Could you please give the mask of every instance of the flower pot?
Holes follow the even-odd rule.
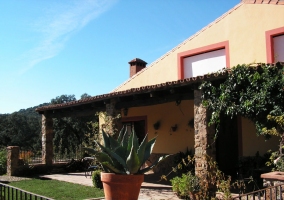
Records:
[[[144,181],[144,174],[134,175],[127,175],[121,174],[107,173],[101,172],[101,180],[103,184],[104,191],[105,197],[106,200],[134,200],[138,199],[139,194],[142,182]]]

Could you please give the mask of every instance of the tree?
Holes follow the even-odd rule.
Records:
[[[85,93],[81,95],[81,99],[85,99],[91,97],[91,95],[89,95],[86,93]]]
[[[57,98],[51,99],[51,104],[60,104],[69,102],[74,101],[76,101],[76,99],[75,95],[63,95],[59,96],[55,97]]]
[[[87,145],[91,143],[90,139],[93,135],[91,126],[89,122],[98,120],[96,116],[85,116],[83,117],[66,117],[58,119],[53,119],[54,139],[55,152],[62,154],[66,153],[75,152],[82,144]],[[75,95],[61,95],[51,100],[51,104],[56,104],[65,103],[76,100]],[[80,98],[87,98],[91,96],[85,93]]]
[[[225,115],[231,117],[240,115],[249,119],[256,124],[257,134],[267,136],[267,133],[263,132],[264,128],[270,129],[275,126],[275,122],[266,119],[268,115],[276,116],[280,116],[284,115],[284,106],[283,102],[284,96],[284,65],[278,62],[275,66],[263,64],[254,67],[246,65],[239,65],[233,68],[228,71],[228,76],[223,83],[218,82],[208,81],[204,82],[200,87],[203,91],[203,105],[213,112],[210,123],[218,125],[220,121],[220,116]]]
[[[41,134],[41,126],[40,117],[34,110],[34,108],[27,109],[23,109],[18,112],[15,112],[11,114],[0,115],[0,145],[5,146],[9,146],[14,145],[19,146],[23,149],[34,149],[39,148],[40,144]]]

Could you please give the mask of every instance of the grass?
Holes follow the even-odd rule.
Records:
[[[98,189],[93,187],[70,183],[61,181],[53,180],[52,180],[30,179],[32,180],[26,180],[15,182],[11,182],[9,185],[37,194],[48,197],[58,200],[79,200],[91,198],[102,197],[104,196],[103,190]]]

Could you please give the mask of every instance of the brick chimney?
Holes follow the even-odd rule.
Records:
[[[144,61],[138,58],[136,58],[134,59],[130,61],[129,60],[130,68],[130,77],[131,77],[140,71],[145,68],[147,63]]]

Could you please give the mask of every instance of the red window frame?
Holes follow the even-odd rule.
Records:
[[[266,49],[267,63],[273,63],[275,62],[274,57],[274,47],[273,38],[281,35],[284,35],[284,27],[280,27],[280,28],[273,29],[265,32],[266,40]]]
[[[194,49],[179,53],[178,53],[177,57],[178,55],[177,61],[178,61],[177,65],[178,69],[178,78],[179,80],[184,79],[184,64],[183,60],[184,58],[196,55],[213,51],[221,49],[225,49],[226,57],[226,68],[229,68],[230,66],[230,62],[229,45],[229,41],[225,41],[223,42],[222,42],[206,46]]]

